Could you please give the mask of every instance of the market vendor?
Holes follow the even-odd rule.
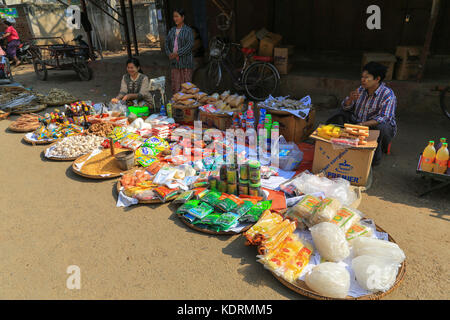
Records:
[[[113,103],[117,103],[121,100],[131,107],[133,105],[138,106],[152,106],[152,100],[150,95],[150,91],[149,80],[147,76],[143,74],[140,64],[139,60],[135,58],[128,59],[126,64],[127,68],[127,74],[124,75],[121,82],[120,92],[117,96],[110,101]]]
[[[15,63],[15,66],[19,66],[21,62],[20,61],[17,57],[16,53],[17,49],[20,44],[18,32],[16,30],[13,26],[13,23],[15,23],[15,19],[13,18],[8,18],[2,22],[4,23],[4,24],[6,28],[4,33],[1,38],[2,39],[6,38],[7,39],[7,43],[6,52],[8,56],[10,59],[14,59]]]
[[[177,9],[173,11],[173,19],[176,26],[169,30],[165,44],[165,50],[168,57],[169,57],[171,70],[171,83],[172,93],[175,94],[181,90],[181,84],[192,81],[192,76],[194,64],[193,59],[193,55],[194,35],[193,30],[184,23],[185,13],[184,9]]]
[[[342,125],[345,123],[356,124],[369,127],[380,132],[378,140],[378,146],[375,152],[372,164],[374,166],[380,163],[382,156],[382,152],[387,152],[387,148],[397,131],[397,127],[395,119],[395,113],[397,100],[393,90],[386,86],[383,81],[385,77],[387,68],[385,66],[375,62],[370,62],[363,67],[361,81],[361,85],[357,90],[353,91],[343,100],[339,112],[328,119],[327,124],[335,124]]]

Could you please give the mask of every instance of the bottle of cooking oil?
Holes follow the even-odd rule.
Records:
[[[428,146],[424,149],[422,156],[421,166],[421,170],[429,172],[433,172],[433,167],[436,154],[436,151],[434,147],[434,141],[429,141],[429,142]]]
[[[441,174],[445,174],[447,170],[448,160],[449,162],[449,157],[448,144],[444,142],[443,144],[442,142],[442,146],[438,151],[436,155],[435,163],[434,167],[433,172]]]

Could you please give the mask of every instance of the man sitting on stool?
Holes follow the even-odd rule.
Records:
[[[385,66],[375,62],[370,62],[363,67],[361,82],[361,86],[342,101],[342,107],[338,113],[328,119],[327,124],[335,124],[342,125],[345,123],[355,124],[369,127],[380,132],[378,140],[378,146],[375,152],[372,166],[377,165],[381,162],[382,151],[386,153],[389,144],[396,134],[397,128],[395,117],[395,111],[397,102],[396,97],[392,89],[388,88],[383,81],[385,77],[387,68]]]

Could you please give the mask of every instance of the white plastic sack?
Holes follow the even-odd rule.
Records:
[[[395,243],[378,239],[364,237],[360,237],[351,242],[354,250],[354,256],[357,257],[363,255],[369,255],[379,257],[384,257],[393,260],[399,264],[400,264],[404,261],[406,257],[402,249]]]
[[[336,225],[328,222],[322,222],[310,228],[311,233],[314,243],[314,244],[320,255],[320,256],[329,261],[337,262],[342,260],[348,257],[350,253],[349,245],[346,239],[344,231]]]
[[[322,295],[333,298],[345,298],[348,294],[350,286],[350,277],[349,273],[345,267],[336,263],[330,262],[325,262],[314,267],[310,273],[306,274],[305,279],[306,284],[313,290]]]
[[[360,255],[352,260],[352,268],[355,274],[356,279],[359,285],[366,290],[373,292],[377,292],[380,291],[385,292],[392,287],[397,277],[398,269],[400,265],[394,260],[379,256]]]

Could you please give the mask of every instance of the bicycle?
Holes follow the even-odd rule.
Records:
[[[207,67],[207,75],[209,91],[216,91],[222,80],[222,68],[231,76],[234,88],[238,91],[245,91],[248,98],[257,101],[265,100],[270,95],[274,95],[278,88],[280,77],[279,73],[275,66],[271,63],[272,57],[255,56],[256,49],[242,48],[240,44],[230,42],[217,37],[211,40],[210,49],[210,58]],[[237,67],[239,62],[233,64],[230,54],[232,48],[238,49],[238,54],[243,54],[243,62],[242,67]]]

